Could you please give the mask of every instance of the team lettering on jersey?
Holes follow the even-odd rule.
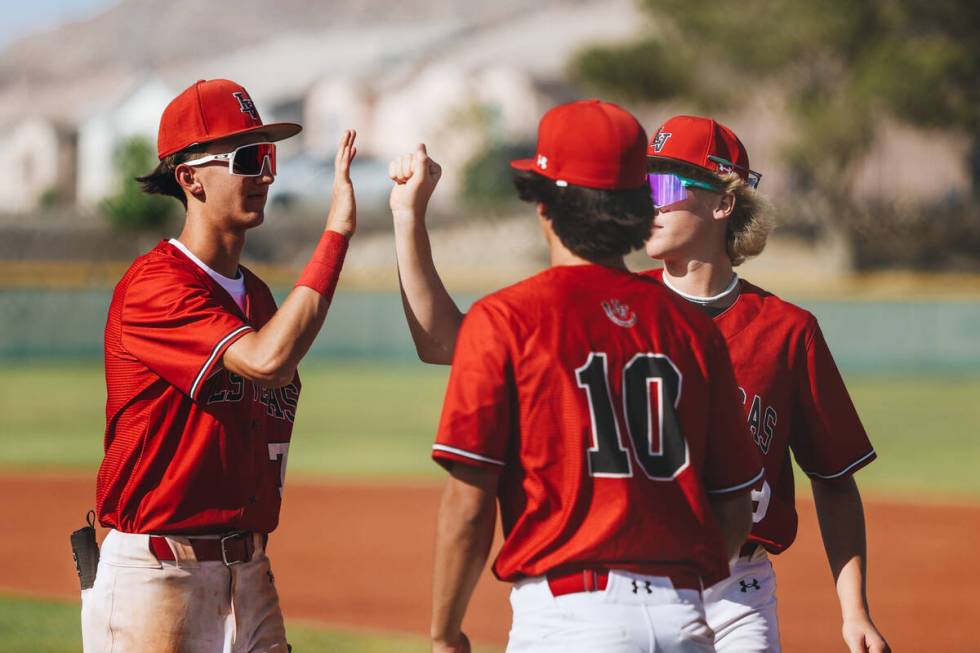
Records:
[[[770,405],[764,405],[762,398],[758,394],[754,395],[749,406],[748,402],[748,393],[742,388],[738,388],[743,406],[748,405],[747,421],[754,441],[763,454],[767,454],[770,448],[778,418],[778,412]]]
[[[260,403],[264,406],[267,415],[277,419],[294,422],[299,393],[299,389],[293,382],[280,388],[267,388],[247,380],[233,372],[223,371],[210,381],[215,387],[207,401],[207,405],[222,403],[235,403],[243,400],[246,395],[250,395],[252,401]],[[251,386],[251,393],[246,389],[246,385]]]

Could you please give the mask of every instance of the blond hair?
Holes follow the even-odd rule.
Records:
[[[698,167],[674,162],[656,161],[650,160],[650,171],[677,174],[720,186],[723,193],[732,193],[735,199],[734,207],[726,225],[726,252],[734,267],[763,252],[774,223],[772,205],[767,197],[748,185],[744,179],[734,172],[717,175]]]
[[[720,175],[724,192],[734,194],[735,204],[726,226],[726,252],[734,267],[763,252],[768,236],[773,227],[773,208],[769,199],[750,186],[735,172]]]

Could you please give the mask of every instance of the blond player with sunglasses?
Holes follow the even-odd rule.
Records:
[[[345,132],[338,147],[331,205],[323,234],[294,289],[278,309],[266,284],[239,263],[247,232],[263,223],[267,194],[276,174],[276,142],[295,135],[302,127],[289,123],[264,124],[244,87],[225,79],[196,82],[169,104],[161,118],[158,142],[159,166],[139,181],[146,192],[175,197],[186,209],[183,231],[136,260],[115,288],[105,331],[106,408],[105,455],[97,476],[96,509],[101,524],[108,529],[93,586],[82,591],[82,627],[84,651],[287,652],[286,635],[266,548],[269,533],[277,527],[290,440],[301,386],[296,369],[324,321],[357,220],[349,167],[356,153],[354,132]]]
[[[750,169],[747,150],[731,129],[709,118],[682,115],[671,118],[660,127],[648,147],[649,179],[655,207],[654,228],[645,248],[649,256],[664,261],[664,268],[648,274],[711,316],[726,339],[748,424],[764,462],[766,475],[753,490],[754,524],[747,541],[732,564],[732,576],[704,592],[706,613],[720,653],[772,653],[780,650],[774,574],[768,555],[784,552],[793,542],[798,531],[791,454],[809,477],[828,561],[835,581],[843,619],[842,635],[851,653],[885,653],[890,649],[871,619],[866,593],[866,539],[862,502],[853,474],[876,457],[814,315],[738,277],[733,268],[763,250],[770,227],[768,202],[756,190],[762,175]]]

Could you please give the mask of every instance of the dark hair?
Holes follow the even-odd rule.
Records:
[[[590,261],[594,261],[614,256],[622,256],[641,247],[650,235],[654,211],[649,187],[646,183],[634,189],[618,190],[605,190],[573,185],[559,186],[553,181],[533,172],[525,171],[514,171],[513,180],[521,201],[545,204],[545,214],[551,222],[552,228],[562,244],[577,256]]]
[[[173,197],[180,201],[186,210],[187,200],[184,190],[176,181],[175,172],[177,166],[189,160],[203,151],[200,147],[192,146],[168,156],[161,160],[151,173],[135,178],[143,192],[150,194],[155,194]]]

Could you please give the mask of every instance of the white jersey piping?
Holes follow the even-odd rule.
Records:
[[[869,453],[863,456],[856,461],[846,467],[842,471],[829,475],[824,475],[807,472],[808,476],[826,480],[832,480],[844,476],[853,469],[870,458],[876,455],[876,452],[872,449]]]
[[[494,459],[446,445],[435,444],[431,447],[435,451],[440,451],[457,455],[479,461],[494,464],[500,466],[505,466],[505,462]]]
[[[677,288],[670,283],[666,273],[662,277],[663,283],[672,291],[690,302],[705,305],[717,302],[731,294],[737,288],[739,280],[737,273],[733,273],[733,278],[729,285],[721,292],[713,296],[703,297],[689,294],[682,291]]]
[[[216,344],[207,360],[200,370],[190,390],[190,398],[195,399],[197,389],[206,371],[212,364],[218,353],[221,349],[230,339],[243,332],[248,330],[252,330],[252,326],[244,325],[234,330],[223,338]]]
[[[738,485],[720,489],[712,490],[707,490],[707,493],[712,494],[719,494],[733,492],[752,486],[764,476],[764,469],[763,467],[755,477],[748,481]]]

